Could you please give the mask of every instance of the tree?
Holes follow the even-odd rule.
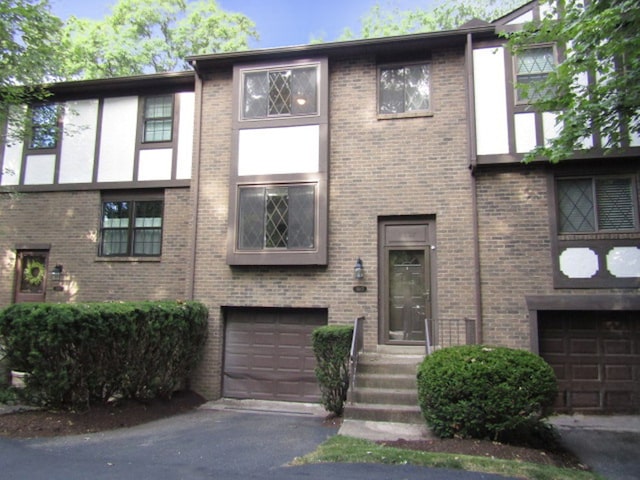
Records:
[[[554,43],[562,53],[563,60],[538,89],[544,93],[532,106],[538,110],[558,112],[557,123],[558,136],[544,145],[539,146],[526,156],[525,162],[542,157],[555,163],[570,157],[577,151],[592,148],[600,148],[606,153],[612,154],[629,145],[630,137],[640,135],[640,22],[640,10],[636,0],[595,0],[588,2],[581,0],[560,0],[557,5],[550,1],[550,14],[539,21],[527,24],[522,31],[510,34],[509,45],[515,54],[534,44]],[[598,134],[593,145],[584,142],[594,132]]]
[[[8,143],[23,138],[25,129],[23,110],[18,106],[43,100],[49,95],[45,88],[32,86],[42,84],[42,82],[58,78],[59,71],[57,62],[59,41],[62,24],[61,20],[51,14],[48,0],[0,0],[0,126],[7,126],[0,129],[2,143]]]
[[[258,37],[254,23],[243,14],[224,12],[214,0],[203,0],[188,3],[184,0],[120,0],[113,8],[110,16],[98,21],[71,17],[65,27],[65,42],[67,51],[66,74],[67,78],[100,78],[179,70],[189,68],[183,59],[189,55],[242,50],[248,48],[248,39]]]
[[[418,8],[414,10],[401,10],[389,3],[384,7],[376,3],[367,14],[361,19],[361,30],[357,35],[347,28],[339,39],[346,40],[357,38],[372,38],[453,29],[457,28],[474,17],[488,21],[512,9],[517,4],[521,4],[523,0],[457,0],[448,2],[444,1],[429,10]]]

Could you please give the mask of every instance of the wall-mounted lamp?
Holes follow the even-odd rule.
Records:
[[[355,265],[354,270],[354,278],[357,280],[362,280],[364,277],[364,271],[362,259],[358,258]]]
[[[54,292],[55,291],[64,291],[63,281],[64,283],[63,266],[59,264],[54,266],[50,274]]]

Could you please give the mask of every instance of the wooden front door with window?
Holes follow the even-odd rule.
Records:
[[[431,322],[433,307],[432,254],[435,241],[434,222],[425,220],[391,220],[381,222],[379,231],[381,276],[380,287],[380,344],[424,344],[433,334]]]
[[[45,298],[47,275],[48,251],[44,250],[36,250],[32,251],[20,250],[17,253],[15,280],[15,294],[14,299],[15,303],[30,302],[43,302]]]

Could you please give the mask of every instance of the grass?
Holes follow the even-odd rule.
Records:
[[[406,464],[437,468],[455,469],[496,474],[532,480],[554,480],[560,478],[567,480],[602,480],[602,477],[594,473],[545,465],[510,460],[494,459],[464,455],[416,451],[382,446],[370,441],[340,435],[336,435],[327,440],[314,451],[304,456],[294,459],[292,465],[335,462],[346,463],[375,463],[399,465]]]

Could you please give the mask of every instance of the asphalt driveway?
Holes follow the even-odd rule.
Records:
[[[294,467],[285,466],[292,459],[312,451],[328,437],[337,433],[337,427],[322,426],[322,417],[281,413],[200,410],[189,414],[171,418],[129,429],[80,436],[25,440],[0,438],[0,470],[2,478],[20,478],[36,480],[116,479],[120,480],[167,479],[271,479],[276,480],[341,478],[370,480],[396,478],[411,480],[428,478],[432,480],[505,479],[495,475],[408,466],[331,464]]]

